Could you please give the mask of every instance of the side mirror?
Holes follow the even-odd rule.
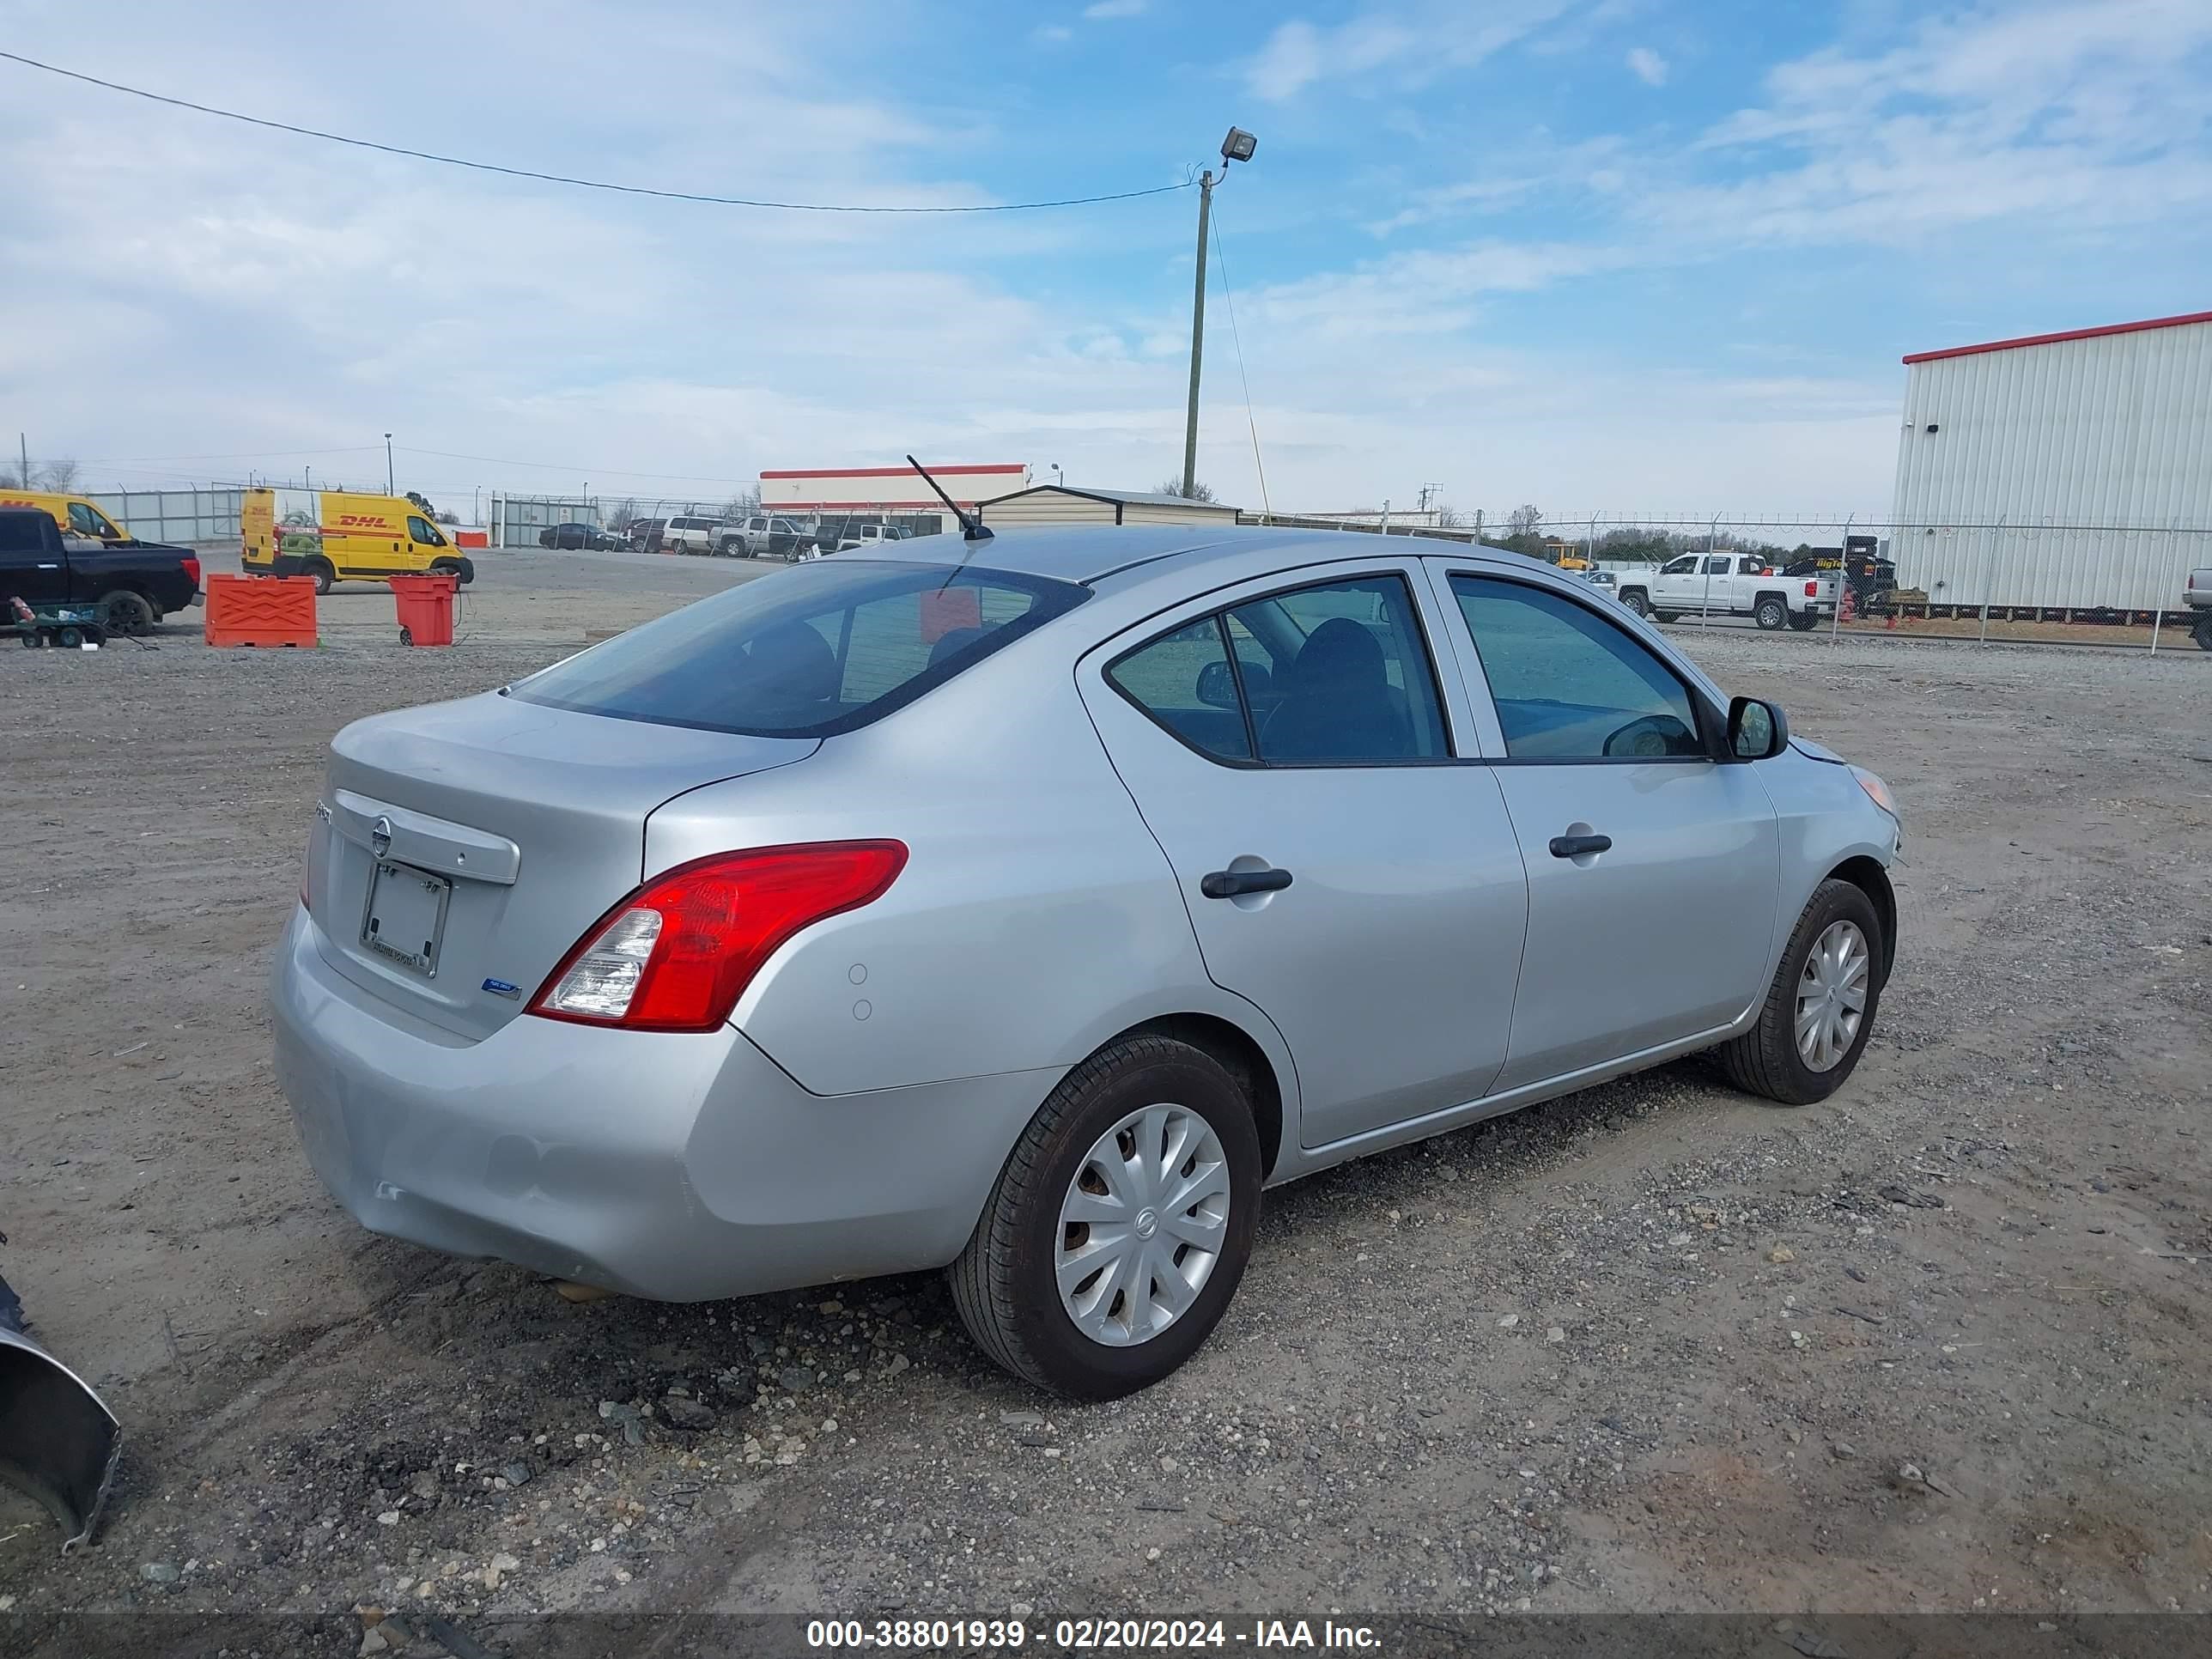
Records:
[[[1777,704],[1741,696],[1733,698],[1729,706],[1727,731],[1730,755],[1739,761],[1756,761],[1781,754],[1789,745],[1789,731],[1784,714]]]
[[[1239,707],[1235,680],[1231,665],[1225,661],[1207,662],[1201,667],[1196,684],[1196,695],[1200,702],[1213,708],[1234,710]]]

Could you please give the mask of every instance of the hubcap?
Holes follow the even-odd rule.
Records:
[[[1830,925],[1816,940],[1801,975],[1796,1002],[1796,1034],[1801,1057],[1811,1070],[1824,1073],[1837,1065],[1855,1042],[1864,1015],[1870,978],[1870,953],[1864,935],[1853,921],[1839,921]]]
[[[1200,1115],[1181,1106],[1157,1103],[1131,1113],[1098,1139],[1085,1155],[1068,1188],[1060,1212],[1055,1268],[1062,1306],[1082,1334],[1103,1346],[1134,1346],[1159,1334],[1191,1307],[1221,1257],[1231,1194],[1225,1154],[1218,1134]]]

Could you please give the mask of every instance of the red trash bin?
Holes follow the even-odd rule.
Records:
[[[391,576],[389,584],[394,592],[402,642],[415,647],[447,647],[453,642],[453,598],[459,584],[458,577],[450,574]]]

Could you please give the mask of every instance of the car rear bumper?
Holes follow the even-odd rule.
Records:
[[[963,1248],[1009,1149],[1057,1075],[1032,1072],[833,1097],[809,1095],[732,1027],[702,1035],[619,1032],[521,1015],[475,1044],[445,1036],[339,975],[322,959],[318,924],[297,908],[276,955],[270,981],[277,1077],[316,1174],[344,1208],[368,1230],[459,1255],[502,1259],[536,1271],[660,1300],[700,1300],[944,1266]]]

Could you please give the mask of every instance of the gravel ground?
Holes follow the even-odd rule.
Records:
[[[2212,1609],[2212,1534],[2205,1531],[2212,1169],[2206,1113],[2212,955],[2212,660],[1715,632],[1687,643],[1728,685],[1782,700],[1797,726],[1882,771],[1905,814],[1900,964],[1859,1073],[1835,1100],[1790,1112],[1734,1094],[1700,1063],[1677,1064],[1271,1193],[1255,1260],[1221,1330],[1184,1372],[1139,1398],[1091,1408],[1039,1399],[978,1357],[934,1275],[702,1306],[568,1303],[519,1269],[447,1260],[363,1234],[327,1200],[305,1165],[272,1080],[260,979],[292,894],[324,744],[351,717],[497,684],[616,627],[757,573],[750,564],[611,555],[493,555],[468,598],[453,651],[404,652],[380,588],[332,595],[319,652],[215,653],[171,627],[155,652],[0,653],[0,699],[11,714],[0,1009],[3,1262],[45,1340],[100,1384],[131,1434],[119,1492],[98,1547],[61,1560],[41,1515],[0,1494],[0,1608],[32,1622],[73,1607],[322,1613],[351,1650],[399,1650],[441,1618],[495,1643],[512,1619],[570,1608],[987,1616],[1249,1611]]]

